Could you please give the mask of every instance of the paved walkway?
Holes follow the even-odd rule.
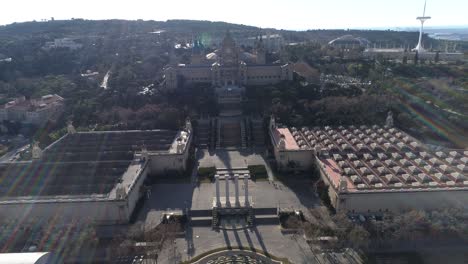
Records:
[[[250,165],[266,165],[266,162],[261,152],[255,152],[251,150],[247,149],[243,150],[226,150],[223,149],[210,152],[207,150],[197,150],[197,158],[199,162],[199,167],[210,167],[214,166],[219,169],[232,168],[245,168]]]
[[[293,263],[306,263],[310,264],[317,263],[313,253],[303,237],[298,235],[286,235],[282,234],[278,226],[259,226],[252,229],[248,229],[231,231],[214,231],[210,228],[199,227],[190,229],[187,233],[186,239],[176,239],[175,244],[167,245],[162,251],[157,263],[177,263],[188,260],[204,252],[215,249],[225,247],[240,248],[254,248],[271,254],[278,257],[286,257]]]
[[[194,227],[187,230],[186,238],[176,239],[175,243],[166,245],[157,263],[179,263],[209,250],[225,247],[234,247],[255,248],[272,254],[278,257],[286,257],[294,263],[316,263],[314,256],[302,236],[282,234],[279,225],[271,226],[257,226],[250,230],[224,231],[217,232],[208,227]],[[320,204],[313,192],[313,188],[301,181],[296,184],[275,182],[271,168],[262,154],[247,150],[233,151],[229,150],[218,150],[211,153],[206,150],[197,150],[198,167],[210,167],[215,166],[219,169],[224,168],[245,168],[249,165],[265,165],[270,181],[249,181],[249,191],[255,208],[278,207],[284,210],[302,210],[307,216],[308,210]],[[153,227],[159,224],[162,214],[168,210],[203,209],[211,209],[214,195],[214,183],[197,183],[196,178],[197,168],[192,171],[192,182],[188,184],[156,184],[151,191],[152,195],[140,215],[140,221],[144,222],[147,228]],[[221,188],[221,195],[225,197],[225,188]],[[242,181],[240,187],[241,192],[244,187]],[[234,188],[230,188],[230,192],[234,192]]]

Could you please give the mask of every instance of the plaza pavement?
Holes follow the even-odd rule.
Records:
[[[288,235],[282,234],[279,225],[256,226],[252,229],[244,229],[235,231],[215,231],[208,227],[191,227],[187,230],[185,238],[177,238],[174,244],[166,245],[160,255],[157,263],[178,263],[189,259],[209,250],[224,247],[234,247],[255,248],[279,257],[286,257],[293,263],[316,263],[310,248],[302,237],[297,235]],[[216,153],[211,153],[204,151],[197,151],[198,166],[206,167],[215,166],[219,168],[244,168],[248,165],[266,165],[270,177],[269,181],[249,181],[249,192],[255,208],[280,208],[280,210],[302,210],[308,218],[308,208],[312,208],[320,204],[313,192],[312,186],[301,181],[290,182],[286,185],[282,183],[274,181],[271,171],[262,154],[236,151],[220,151]],[[214,183],[197,183],[193,180],[192,183],[182,184],[157,184],[152,187],[151,194],[139,216],[138,220],[144,222],[146,228],[152,228],[159,224],[163,213],[173,211],[183,211],[187,209],[211,209],[215,190]],[[220,183],[221,196],[225,195],[224,181]],[[243,181],[239,182],[241,195],[244,189]],[[234,197],[234,188],[230,187],[230,195]]]
[[[263,251],[278,257],[286,257],[290,262],[298,264],[306,263],[310,264],[317,263],[313,253],[303,237],[295,234],[282,234],[279,226],[257,226],[251,229],[232,230],[228,231],[224,230],[214,231],[210,228],[206,227],[202,227],[190,228],[187,232],[186,238],[176,239],[175,243],[166,245],[160,254],[158,259],[158,263],[178,263],[189,260],[194,257],[207,251],[226,247],[237,248],[254,249]]]

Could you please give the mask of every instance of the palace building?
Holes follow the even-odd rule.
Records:
[[[256,85],[263,85],[274,84],[286,80],[292,80],[293,76],[292,64],[268,64],[266,61],[266,50],[262,38],[256,41],[253,53],[243,51],[236,43],[228,31],[219,48],[210,54],[205,54],[203,44],[199,41],[195,41],[192,51],[191,64],[178,64],[172,56],[171,63],[164,68],[165,87],[169,90],[176,89],[181,86],[193,84],[209,84],[214,87]]]

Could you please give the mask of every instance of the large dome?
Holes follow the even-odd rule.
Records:
[[[216,61],[218,58],[217,52],[218,52],[217,50],[213,52],[206,55],[206,59],[209,60],[211,60]]]
[[[241,55],[241,60],[248,62],[252,62],[256,61],[257,57],[257,55],[247,52],[242,52]]]
[[[240,57],[239,59],[248,63],[251,62],[255,62],[257,58],[257,55],[247,52],[242,52],[240,53]],[[216,61],[218,60],[220,51],[219,50],[215,50],[215,51],[206,55],[206,59],[209,61]]]
[[[232,37],[229,31],[226,34],[226,35],[222,42],[222,48],[225,49],[234,49],[236,46],[235,40]]]

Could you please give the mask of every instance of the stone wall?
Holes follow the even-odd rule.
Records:
[[[277,162],[277,165],[279,169],[286,168],[288,164],[290,161],[294,162],[298,169],[306,170],[312,167],[313,163],[313,151],[311,150],[291,150],[281,151],[276,148],[278,147],[275,147],[275,158]]]
[[[381,211],[390,211],[395,212],[413,210],[411,209],[424,210],[433,210],[457,207],[458,208],[466,208],[468,204],[468,190],[459,190],[453,189],[451,190],[436,190],[392,191],[378,192],[340,193],[338,202],[337,209],[341,211],[348,211],[365,212],[370,211],[374,212]]]
[[[0,217],[3,221],[33,221],[33,219],[39,219],[47,222],[53,220],[66,222],[73,219],[98,223],[99,224],[107,224],[124,223],[128,222],[129,217],[127,200],[106,200],[84,201],[64,201],[51,200],[49,201],[11,202],[6,204],[1,204]]]
[[[167,171],[183,171],[187,169],[187,165],[190,153],[190,149],[193,138],[193,133],[190,133],[190,135],[185,148],[184,152],[179,154],[177,153],[168,154],[166,153],[161,154],[159,153],[149,153],[150,164],[149,169],[149,173],[153,175],[162,174]]]
[[[179,67],[179,74],[183,76],[186,83],[186,84],[199,83],[211,83],[212,79],[211,72],[211,67],[208,66],[204,67],[193,67],[187,66],[189,67]]]
[[[99,198],[77,197],[65,197],[61,198],[36,200],[32,199],[28,200],[9,201],[0,203],[0,220],[17,221],[24,219],[39,219],[47,221],[54,219],[65,222],[73,219],[93,222],[99,224],[117,224],[128,223],[138,200],[144,194],[140,191],[144,181],[148,173],[148,166],[144,166],[142,171],[138,175],[135,181],[127,192],[127,197],[124,199],[109,199],[105,197]]]
[[[127,211],[126,215],[127,217],[126,222],[128,222],[129,221],[132,214],[138,201],[145,193],[141,191],[142,187],[147,176],[150,170],[150,166],[147,162],[142,168],[142,170],[133,184],[127,192],[128,192],[127,197],[127,205],[126,207]]]
[[[320,174],[323,181],[329,188],[329,194],[332,206],[338,211],[371,212],[388,211],[395,212],[406,211],[414,209],[419,210],[434,210],[454,207],[467,208],[468,202],[468,189],[444,189],[438,190],[427,188],[422,188],[411,190],[391,190],[348,192],[338,192],[336,187],[332,185],[322,168],[317,165],[320,170]]]
[[[247,68],[247,84],[250,85],[258,85],[273,84],[277,83],[281,81],[281,70],[280,66],[253,66]]]
[[[374,59],[380,57],[388,59],[393,59],[402,60],[406,56],[408,60],[413,60],[415,56],[415,52],[393,51],[394,50],[384,51],[386,50],[378,51],[367,50],[363,52],[363,56],[367,58]],[[445,61],[452,62],[464,60],[464,53],[451,53],[439,52],[439,61]],[[425,52],[419,54],[419,59],[429,60],[430,61],[435,61],[436,56],[437,52]]]

